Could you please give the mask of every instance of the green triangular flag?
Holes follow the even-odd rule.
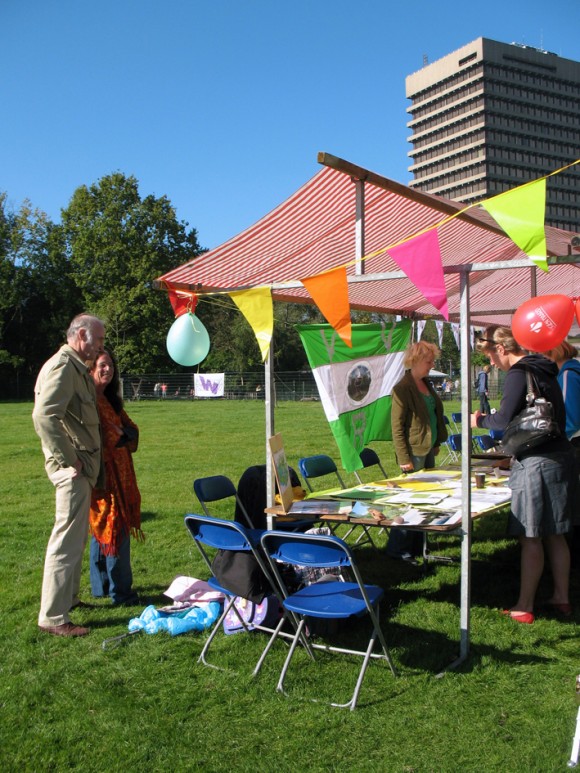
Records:
[[[521,186],[496,196],[480,204],[485,208],[517,246],[542,270],[548,272],[546,240],[544,226],[545,217],[546,179],[544,178],[531,183]]]

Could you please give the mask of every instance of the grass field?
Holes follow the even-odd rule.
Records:
[[[133,636],[114,650],[102,651],[102,640],[126,631],[128,620],[143,609],[112,608],[106,599],[73,615],[75,622],[91,626],[90,636],[73,641],[41,634],[36,626],[44,552],[53,521],[54,492],[45,475],[40,447],[31,425],[31,404],[0,404],[1,533],[1,589],[0,771],[223,771],[441,771],[560,771],[569,757],[577,710],[573,684],[580,669],[578,615],[565,622],[540,617],[533,626],[517,625],[503,618],[497,610],[516,601],[520,553],[514,543],[504,537],[505,516],[497,515],[476,523],[473,556],[471,654],[460,670],[435,677],[459,654],[459,567],[439,564],[424,577],[421,570],[388,560],[381,551],[363,548],[357,554],[365,579],[380,584],[387,593],[380,620],[400,674],[395,680],[384,664],[371,663],[355,713],[278,695],[274,689],[284,650],[276,647],[256,680],[249,675],[266,640],[261,634],[220,637],[212,650],[213,658],[229,665],[229,673],[205,668],[196,663],[205,634]],[[177,574],[207,577],[183,522],[184,513],[195,510],[191,486],[193,478],[222,472],[237,482],[245,467],[263,462],[266,443],[262,405],[256,402],[128,403],[127,410],[141,428],[141,443],[134,461],[143,498],[145,544],[132,544],[135,585],[141,597],[161,606],[168,601],[162,594]],[[299,456],[320,452],[338,455],[319,403],[283,403],[276,410],[276,429],[282,432],[289,462],[295,467]],[[327,658],[314,670],[304,661],[290,673],[290,687],[341,698],[352,684],[355,663]],[[390,442],[374,446],[389,471],[396,471]],[[441,537],[436,549],[457,556],[458,540]],[[580,606],[580,584],[576,562],[572,601]],[[83,576],[82,598],[90,602],[88,566]],[[546,598],[550,592],[548,576],[539,591]]]

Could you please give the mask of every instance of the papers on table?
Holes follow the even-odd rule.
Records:
[[[471,494],[472,510],[481,510],[500,505],[509,502],[511,497],[511,489],[505,486],[494,486],[479,490],[472,490]]]
[[[427,505],[435,505],[441,502],[448,494],[441,492],[437,493],[425,492],[402,491],[387,495],[375,501],[378,504],[404,504]]]
[[[410,509],[402,514],[403,522],[399,523],[393,525],[418,525],[424,522],[426,515],[425,513],[414,509]]]
[[[511,497],[511,490],[507,487],[496,486],[483,489],[471,489],[471,512],[480,512],[509,502]],[[446,509],[453,509],[461,507],[461,488],[455,488],[450,493],[439,505],[433,507],[443,507]]]
[[[462,517],[460,511],[456,511],[456,512],[433,517],[429,522],[431,526],[449,526],[457,524],[461,522]]]
[[[401,482],[409,481],[409,482],[413,481],[438,483],[447,481],[458,478],[458,473],[454,471],[448,472],[441,471],[439,472],[419,472],[406,476],[408,477]]]
[[[312,499],[293,502],[289,511],[291,515],[329,515],[349,513],[352,507],[352,501],[347,504],[337,500],[320,500]]]
[[[347,489],[332,491],[327,491],[326,494],[335,498],[355,500],[370,500],[372,501],[385,495],[385,492],[389,490],[385,484],[380,484],[367,484]]]
[[[371,518],[390,521],[402,516],[403,522],[395,525],[411,526],[420,525],[451,527],[461,521],[462,498],[460,474],[455,472],[424,471],[403,477],[366,484],[343,490],[329,490],[318,494],[330,499],[310,499],[293,505],[290,512],[294,514],[329,515],[346,515],[350,518]],[[483,489],[471,488],[471,514],[476,515],[508,503],[511,497],[511,490],[497,479]]]
[[[458,511],[441,513],[437,513],[413,508],[410,508],[399,516],[404,520],[392,524],[393,527],[405,527],[422,525],[439,526],[450,526],[461,522],[461,513]]]

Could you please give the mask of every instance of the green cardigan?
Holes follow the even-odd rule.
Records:
[[[433,447],[438,447],[446,440],[448,435],[443,416],[443,404],[428,380],[423,379],[430,393],[435,399],[435,408],[437,423],[437,437],[433,440],[431,429],[428,410],[423,394],[418,390],[410,371],[406,371],[404,376],[393,389],[392,396],[391,425],[397,460],[399,466],[413,463],[410,455],[419,456],[426,456]]]

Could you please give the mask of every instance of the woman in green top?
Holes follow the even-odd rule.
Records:
[[[440,445],[448,438],[443,416],[443,405],[427,377],[440,353],[438,348],[433,344],[421,341],[409,347],[404,357],[405,374],[393,389],[392,396],[391,423],[393,440],[398,463],[403,473],[433,468]],[[386,553],[392,557],[414,562],[413,554],[419,554],[420,534],[397,528],[391,530]]]

